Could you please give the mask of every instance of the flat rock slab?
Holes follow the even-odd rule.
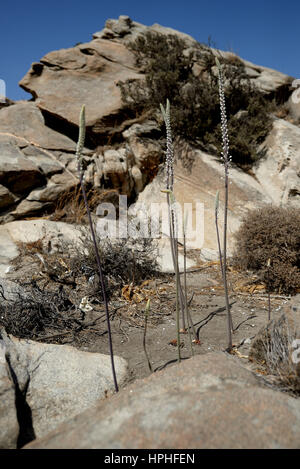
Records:
[[[44,118],[40,110],[34,102],[21,102],[0,110],[0,135],[7,136],[18,137],[23,148],[31,144],[38,148],[40,147],[48,149],[57,150],[75,151],[76,145],[70,138],[57,131],[53,130],[45,125]]]
[[[86,232],[85,228],[70,224],[42,219],[35,219],[33,220],[21,220],[10,222],[4,225],[0,226],[0,277],[4,278],[10,275],[14,271],[13,262],[20,254],[18,243],[33,243],[41,241],[45,249],[50,243],[52,252],[62,251],[66,245],[71,249],[82,249],[83,244],[82,237]],[[14,276],[18,276],[16,272]]]
[[[300,401],[279,392],[261,387],[256,377],[238,363],[234,357],[219,352],[193,358],[156,373],[145,379],[137,381],[107,401],[99,401],[97,405],[61,426],[44,438],[30,443],[27,448],[56,449],[60,448],[119,449],[146,448],[157,449],[248,448],[300,448]]]

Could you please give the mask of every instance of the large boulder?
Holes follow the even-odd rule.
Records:
[[[118,20],[110,19],[106,22],[105,27],[102,31],[93,34],[93,40],[88,43],[79,44],[72,48],[55,51],[46,54],[39,62],[33,63],[30,70],[20,82],[20,86],[32,94],[40,108],[45,112],[56,118],[60,118],[73,125],[78,125],[78,118],[81,105],[85,102],[87,109],[87,126],[96,133],[104,133],[112,127],[121,117],[122,106],[120,90],[117,84],[119,80],[124,81],[128,79],[143,79],[143,71],[136,66],[134,55],[126,46],[139,35],[143,35],[150,31],[166,35],[170,34],[175,35],[184,40],[187,50],[191,51],[197,48],[197,41],[187,34],[156,24],[149,27],[131,20],[128,16],[122,15]],[[214,53],[234,60],[238,60],[244,64],[249,77],[261,91],[267,94],[271,92],[275,93],[283,87],[288,87],[292,82],[292,77],[268,68],[253,64],[240,58],[229,52],[213,50]]]
[[[273,127],[269,135],[261,146],[261,149],[265,154],[254,169],[254,173],[263,190],[270,198],[275,205],[281,205],[291,204],[300,208],[300,175],[299,171],[300,163],[300,128],[282,119],[278,119],[273,122]]]
[[[219,352],[194,357],[177,365],[156,373],[145,379],[139,380],[105,402],[101,400],[93,407],[67,422],[45,437],[31,443],[26,447],[32,449],[72,449],[147,449],[216,449],[233,448],[238,449],[299,448],[300,428],[300,402],[296,399],[272,390],[261,387],[256,377],[249,371],[236,362],[234,358]]]
[[[96,39],[88,43],[79,45],[69,49],[63,49],[46,54],[39,63],[34,63],[28,73],[20,82],[20,86],[32,94],[36,98],[36,102],[40,109],[54,117],[58,117],[73,125],[78,125],[79,114],[82,104],[86,104],[87,126],[92,128],[96,133],[105,131],[105,127],[112,127],[115,117],[122,107],[120,90],[116,83],[121,80],[141,78],[136,68],[133,54],[121,43],[106,41],[102,39]],[[110,116],[109,122],[103,126],[102,119]]]
[[[26,340],[20,340],[7,335],[2,328],[0,335],[1,339],[0,343],[6,350],[6,359],[9,363],[10,371],[14,378],[14,384],[17,393],[21,393],[23,401],[16,401],[16,409],[14,401],[7,399],[6,406],[10,404],[9,413],[19,411],[19,420],[23,425],[20,430],[19,444],[25,443],[36,437],[43,437],[61,423],[88,408],[96,401],[105,398],[107,394],[113,392],[114,388],[110,357],[102,354],[85,352],[80,351],[71,346],[44,344]],[[127,362],[116,355],[115,360],[116,373],[119,384],[123,383],[127,376]],[[26,416],[26,409],[30,411]]]
[[[242,60],[246,68],[246,72],[256,87],[261,91],[266,94],[272,93],[276,95],[277,94],[286,92],[288,91],[293,80],[293,77],[272,69],[265,67],[256,65],[248,61]]]
[[[106,21],[104,29],[93,34],[93,39],[103,39],[121,42],[124,44],[134,40],[139,35],[144,35],[149,31],[165,35],[175,35],[185,42],[187,50],[191,52],[197,47],[198,43],[192,36],[174,29],[157,24],[146,26],[140,23],[133,21],[127,15],[122,15],[117,19],[110,19]],[[290,86],[293,81],[293,77],[280,72],[248,61],[241,58],[234,53],[211,48],[212,52],[216,55],[229,59],[232,63],[239,62],[244,64],[247,76],[252,80],[255,86],[265,94],[273,93],[273,95],[287,93]],[[193,65],[195,69],[202,69],[201,59]]]
[[[224,173],[224,169],[217,158],[192,147],[180,141],[175,151],[179,159],[175,167],[174,190],[176,200],[180,205],[183,214],[184,204],[191,204],[191,213],[188,222],[192,223],[193,217],[193,227],[191,231],[187,230],[187,247],[201,249],[201,255],[204,260],[218,259],[218,253],[215,220],[215,200],[217,191],[220,190],[219,229],[222,237],[224,209],[224,194],[222,190]],[[255,179],[238,168],[232,167],[229,174],[230,185],[229,189],[228,224],[228,249],[230,253],[233,248],[233,234],[240,225],[241,219],[248,209],[252,209],[271,202],[271,198],[265,194],[261,186]],[[152,204],[157,203],[161,204],[166,203],[166,195],[160,191],[165,189],[164,173],[160,173],[140,194],[138,198],[138,203],[142,204],[150,210]],[[189,160],[193,161],[192,170],[188,169],[182,164],[183,160]],[[168,235],[168,231],[163,234]]]

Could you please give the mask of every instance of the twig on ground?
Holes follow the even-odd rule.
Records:
[[[147,361],[150,372],[152,373],[153,371],[152,365],[147,351],[146,344],[147,323],[150,307],[150,300],[148,300],[145,311],[145,319],[144,326],[143,343],[143,347],[144,351]]]

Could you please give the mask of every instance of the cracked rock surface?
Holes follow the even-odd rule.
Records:
[[[35,438],[44,436],[65,420],[75,416],[83,410],[91,407],[94,402],[105,397],[107,393],[112,392],[114,388],[111,372],[110,356],[106,355],[79,351],[73,347],[39,343],[27,340],[20,340],[8,335],[1,328],[0,351],[0,384],[1,404],[4,408],[0,415],[0,447],[5,448],[21,447]],[[120,384],[127,378],[127,362],[119,357],[115,357],[116,373]]]

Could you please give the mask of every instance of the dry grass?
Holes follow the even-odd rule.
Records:
[[[298,338],[297,336],[299,332],[295,326],[295,322],[292,313],[284,313],[278,320],[271,320],[264,329],[259,332],[253,343],[249,356],[250,359],[257,362],[263,366],[268,374],[273,376],[272,382],[278,386],[283,390],[300,396],[300,365],[293,362],[292,354],[294,350],[292,346],[294,340]]]
[[[88,220],[85,205],[80,187],[78,185],[75,189],[63,194],[57,201],[55,211],[50,217],[51,220],[56,221],[62,220],[67,223],[83,225],[88,223]],[[93,188],[87,188],[87,195],[89,206],[91,211],[95,210],[99,203],[103,202],[112,201],[114,204],[118,198],[118,193],[116,190],[112,189],[105,190],[92,187]]]

